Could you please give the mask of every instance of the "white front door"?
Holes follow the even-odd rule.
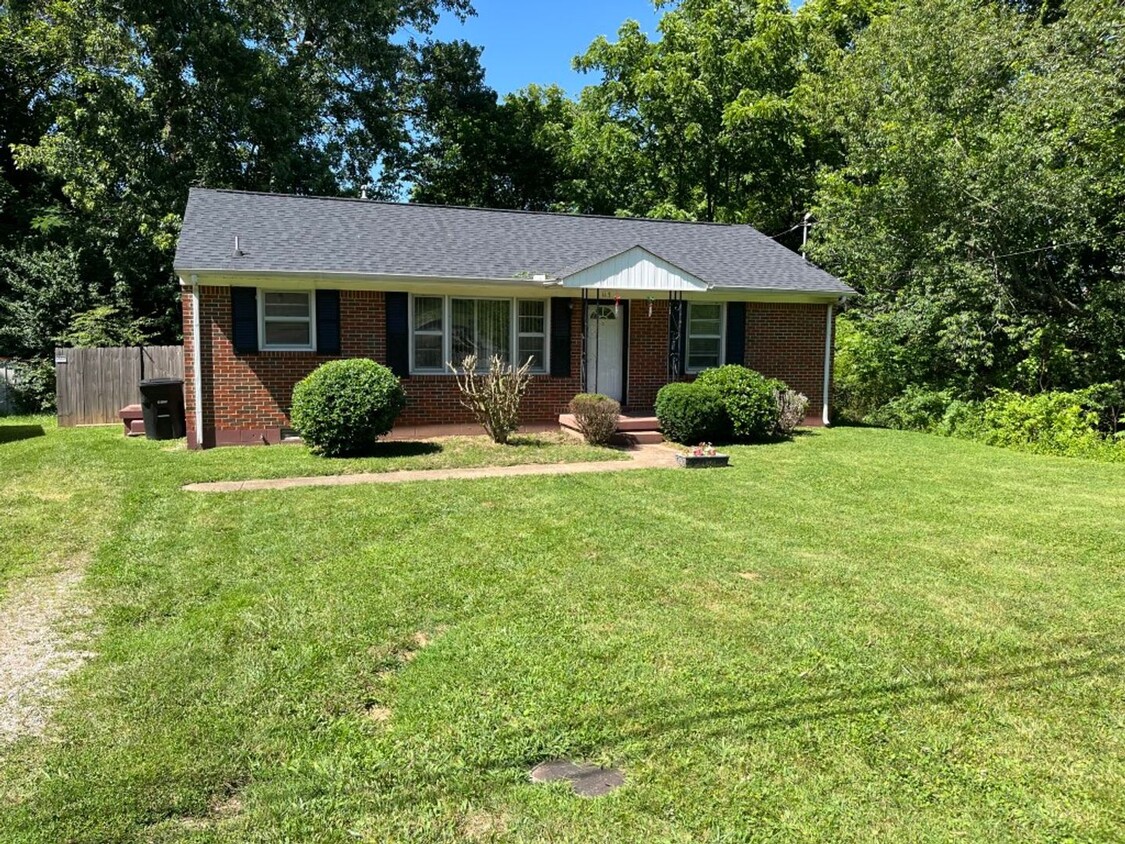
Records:
[[[586,339],[587,362],[586,367],[586,391],[593,393],[599,393],[619,401],[623,400],[624,374],[624,302],[619,306],[600,304],[589,304],[587,312]]]

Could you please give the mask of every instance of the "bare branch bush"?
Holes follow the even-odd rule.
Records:
[[[469,355],[462,360],[459,367],[447,364],[454,376],[460,392],[460,404],[471,411],[476,421],[496,443],[506,444],[519,426],[519,412],[521,400],[531,380],[530,372],[531,358],[518,368],[505,362],[496,354],[490,358],[488,372],[479,372],[477,368],[478,358],[474,355]]]

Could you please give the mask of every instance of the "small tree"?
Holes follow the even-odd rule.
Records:
[[[450,363],[449,368],[453,373],[461,394],[461,404],[472,412],[475,419],[496,443],[506,444],[519,425],[519,411],[521,400],[531,380],[530,374],[531,358],[518,368],[505,362],[496,354],[490,358],[488,373],[477,372],[477,356],[469,355],[462,360],[459,368]]]

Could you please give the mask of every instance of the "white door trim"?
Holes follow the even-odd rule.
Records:
[[[626,381],[625,367],[626,363],[625,347],[628,341],[627,330],[628,321],[624,310],[628,303],[597,302],[588,302],[585,316],[586,346],[586,370],[584,374],[587,392],[599,392],[623,403],[625,395]],[[590,313],[596,308],[606,309],[606,318],[602,320],[593,320]],[[602,326],[614,326],[611,331],[603,332]]]

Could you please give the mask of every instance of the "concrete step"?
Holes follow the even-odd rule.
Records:
[[[143,419],[134,419],[128,421],[127,430],[126,435],[130,437],[140,436],[144,436],[145,432],[145,428]]]
[[[619,431],[614,437],[614,441],[621,441],[621,444],[630,445],[653,444],[660,444],[665,440],[659,431],[633,431],[623,432]]]
[[[631,417],[621,416],[618,423],[617,432],[612,441],[616,445],[660,444],[664,441],[659,429],[659,423],[656,417]],[[564,432],[579,434],[577,422],[572,414],[562,414],[559,418],[559,423]]]
[[[623,416],[619,417],[617,430],[622,432],[631,431],[658,431],[660,428],[659,420],[654,416]]]

